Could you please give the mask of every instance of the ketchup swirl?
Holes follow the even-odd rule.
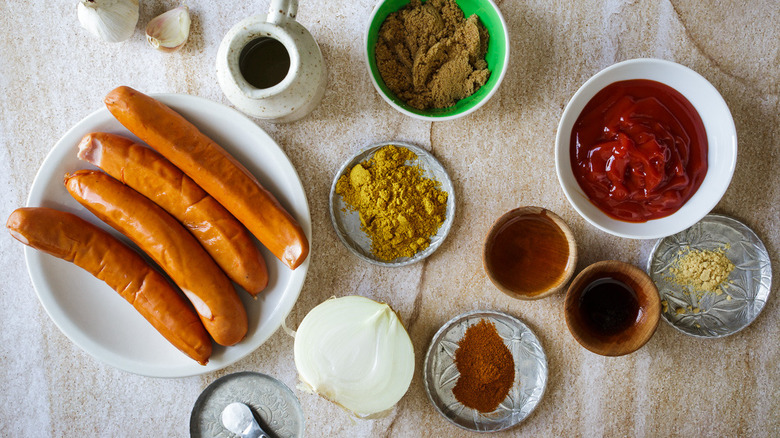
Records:
[[[708,147],[704,125],[696,110],[687,99],[671,87],[655,81],[640,79],[612,83],[595,95],[584,108],[573,127],[570,145],[572,170],[580,186],[594,205],[613,218],[629,222],[642,222],[671,215],[693,196],[706,176]]]

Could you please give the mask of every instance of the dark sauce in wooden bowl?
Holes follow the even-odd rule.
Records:
[[[582,319],[588,330],[592,331],[594,335],[609,336],[623,332],[635,323],[639,313],[640,307],[636,292],[632,288],[621,281],[610,277],[604,277],[591,282],[581,293],[579,307]]]

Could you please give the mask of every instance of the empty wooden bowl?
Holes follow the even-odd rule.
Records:
[[[577,247],[571,230],[559,216],[543,208],[537,207],[522,207],[510,211],[501,216],[493,225],[484,242],[483,249],[483,266],[492,283],[501,291],[515,298],[529,300],[542,298],[564,289],[574,272],[577,262]]]
[[[657,327],[661,311],[660,298],[655,284],[644,271],[630,264],[618,261],[601,261],[589,266],[577,275],[568,288],[565,304],[565,319],[570,332],[583,347],[597,354],[608,356],[618,356],[632,353],[644,345],[653,335]]]

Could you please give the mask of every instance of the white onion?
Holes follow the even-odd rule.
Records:
[[[394,311],[386,304],[358,296],[328,299],[310,311],[300,325],[295,336],[294,350],[295,362],[301,383],[300,388],[317,394],[345,408],[362,417],[372,417],[380,415],[394,407],[408,389],[414,372],[414,352],[410,338]]]

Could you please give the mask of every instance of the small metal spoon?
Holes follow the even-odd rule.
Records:
[[[268,434],[259,426],[251,410],[245,403],[235,402],[226,406],[223,410],[221,416],[222,422],[226,429],[245,438],[270,438]]]

